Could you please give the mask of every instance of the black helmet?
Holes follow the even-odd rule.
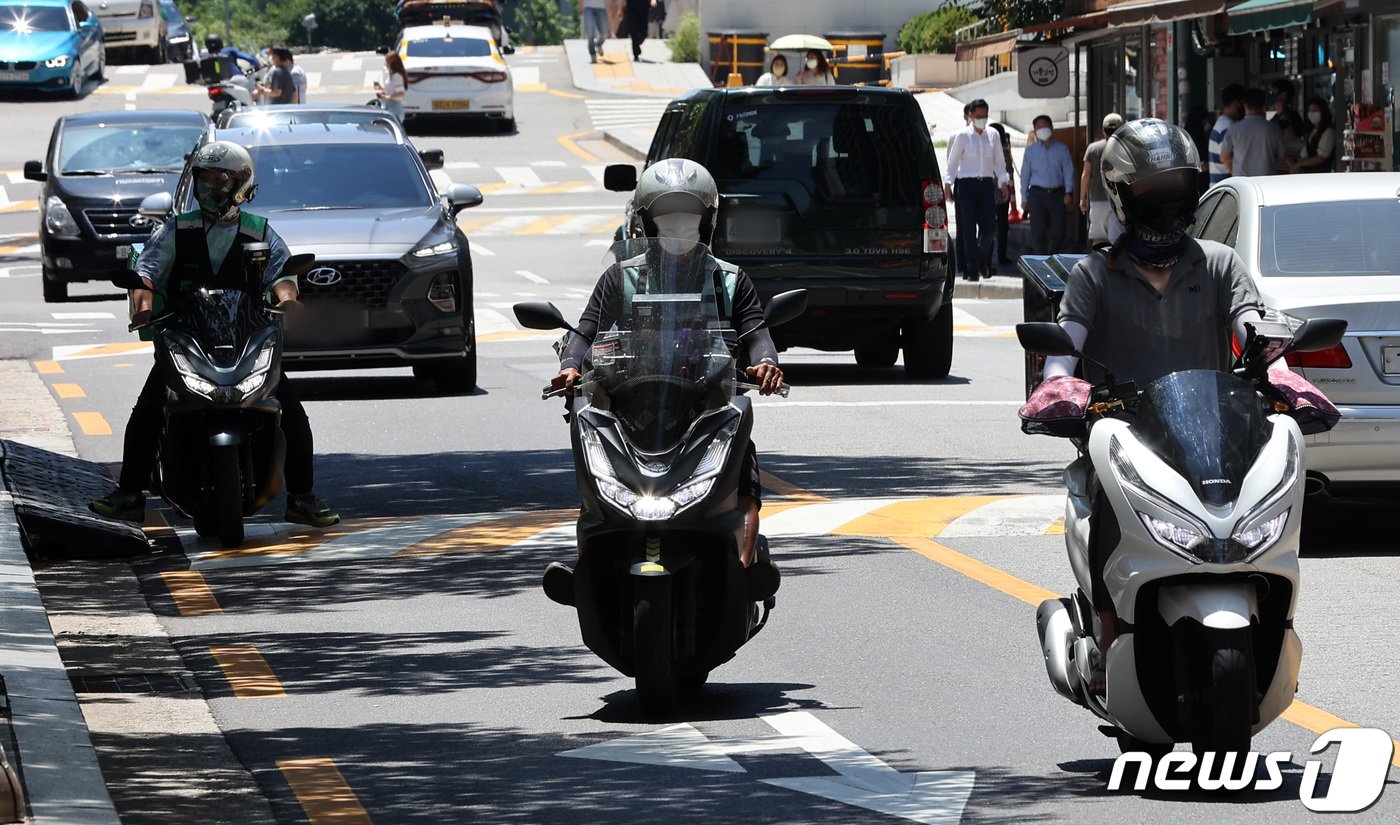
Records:
[[[204,39],[206,49],[209,54],[216,54],[222,51],[224,47],[222,38],[219,34],[209,33]]]
[[[1199,155],[1192,139],[1183,129],[1158,119],[1149,118],[1131,121],[1116,129],[1108,139],[1101,159],[1101,169],[1105,188],[1117,218],[1126,225],[1133,222],[1137,215],[1130,187],[1135,183],[1148,178],[1171,173],[1180,181],[1184,219],[1194,215],[1199,173]]]

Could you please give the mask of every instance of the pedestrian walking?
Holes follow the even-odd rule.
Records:
[[[609,37],[620,37],[619,30],[624,14],[625,4],[626,0],[607,0],[607,6],[608,28]]]
[[[1122,233],[1124,228],[1112,209],[1102,175],[1102,156],[1109,138],[1124,124],[1121,114],[1111,113],[1105,116],[1101,124],[1102,138],[1090,144],[1087,148],[1084,156],[1080,184],[1080,212],[1088,217],[1088,242],[1091,249],[1102,243],[1114,243]]]
[[[385,69],[379,81],[375,82],[376,95],[384,107],[402,123],[404,119],[403,102],[407,86],[407,73],[401,58],[395,51],[385,55]]]
[[[630,37],[634,62],[645,62],[642,57],[641,47],[647,36],[648,18],[650,10],[650,0],[626,0],[624,16],[628,33]]]
[[[956,264],[965,274],[967,266],[966,262],[970,261],[976,255],[969,256],[963,242],[968,234],[962,230],[964,225],[961,212],[957,209],[956,192],[955,184],[953,196],[945,198],[945,209],[950,204],[953,211],[954,224],[958,229],[953,239],[955,259]],[[971,125],[971,104],[969,103],[963,106],[964,129]],[[952,142],[950,138],[949,143],[950,149]]]
[[[771,59],[768,71],[759,77],[754,86],[759,87],[773,87],[783,85],[787,85],[789,81],[786,57],[779,52]]]
[[[1244,97],[1245,118],[1230,127],[1221,143],[1220,159],[1233,176],[1267,176],[1275,173],[1280,162],[1285,156],[1280,130],[1266,119],[1264,112],[1266,96],[1263,90],[1255,88],[1247,91]]]
[[[1322,97],[1312,97],[1307,104],[1308,131],[1304,139],[1304,149],[1299,159],[1290,171],[1307,173],[1330,172],[1334,170],[1333,158],[1336,146],[1332,115],[1330,107]]]
[[[597,63],[598,57],[608,33],[608,14],[609,0],[582,0],[582,31],[587,41],[591,63]]]
[[[1063,143],[1053,139],[1053,123],[1049,115],[1039,115],[1033,121],[1036,141],[1025,148],[1021,169],[1021,199],[1030,214],[1033,250],[1038,254],[1053,254],[1061,251],[1065,240],[1066,215],[1074,206],[1074,167],[1068,147]]]
[[[996,197],[996,261],[998,265],[1008,266],[1013,263],[1010,258],[1008,245],[1009,235],[1009,212],[1016,208],[1017,201],[1014,194],[1015,190],[1016,171],[1011,151],[1011,138],[1001,123],[990,123],[989,128],[996,130],[1000,139],[1010,185],[1009,189],[998,189]],[[991,274],[997,274],[997,266],[992,266],[990,270]]]
[[[260,83],[257,87],[257,94],[268,104],[281,105],[294,103],[295,89],[289,66],[282,56],[287,51],[278,47],[272,50],[272,59],[273,65],[266,77],[266,83]]]
[[[651,6],[649,14],[650,32],[650,36],[655,39],[662,39],[665,37],[664,30],[664,25],[666,17],[666,9],[663,0],[651,0]]]
[[[1228,166],[1221,161],[1220,151],[1221,143],[1231,127],[1243,117],[1243,97],[1246,89],[1237,84],[1229,84],[1221,92],[1221,111],[1210,134],[1208,146],[1209,154],[1208,158],[1210,183],[1215,184],[1230,176]]]
[[[295,91],[294,103],[301,104],[307,103],[306,95],[307,91],[307,76],[303,67],[295,63],[294,56],[290,49],[282,48],[283,60],[289,68]]]
[[[963,248],[966,254],[962,261],[964,279],[973,281],[990,274],[995,225],[995,201],[997,188],[1009,189],[1010,185],[998,132],[988,130],[988,103],[979,98],[969,104],[972,121],[970,126],[954,134],[949,144],[947,166],[944,176],[945,198],[956,202]]]
[[[824,86],[835,85],[834,75],[824,54],[818,50],[809,50],[806,56],[804,65],[799,72],[796,79],[797,85],[816,86]]]

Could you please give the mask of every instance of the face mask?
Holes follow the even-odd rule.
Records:
[[[1170,268],[1176,264],[1185,248],[1195,200],[1193,196],[1180,190],[1165,190],[1150,193],[1134,200],[1134,216],[1130,233],[1124,237],[1124,249],[1132,260],[1144,266],[1161,269]]]
[[[1035,131],[1036,136],[1040,141],[1047,142],[1051,139],[1053,133],[1052,129],[1046,128],[1040,128]]]
[[[1188,218],[1194,211],[1196,200],[1193,193],[1188,193],[1178,190],[1169,189],[1150,192],[1135,199],[1133,205],[1134,223],[1138,226],[1160,233],[1171,233],[1189,223]]]
[[[681,254],[688,251],[701,240],[700,235],[701,216],[693,213],[675,213],[666,215],[656,216],[653,220],[656,225],[663,248],[672,254]]]
[[[979,130],[984,130],[987,126],[988,122],[988,118],[975,118],[972,122],[975,127]]]
[[[231,198],[232,182],[215,182],[196,180],[196,198],[202,210],[213,215],[222,216],[232,207]]]
[[[810,70],[815,70],[818,68],[819,62],[817,59],[808,59],[806,62],[807,68]]]
[[[1322,117],[1322,113],[1318,111],[1308,111],[1308,119],[1312,124],[1316,125],[1320,124]]]

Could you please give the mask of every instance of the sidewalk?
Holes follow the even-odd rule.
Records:
[[[698,63],[671,63],[669,48],[664,40],[649,39],[642,44],[642,62],[633,62],[630,41],[614,39],[606,41],[598,63],[590,63],[587,41],[578,39],[565,41],[565,50],[575,87],[584,91],[642,97],[670,99],[696,88],[710,88],[712,84]]]

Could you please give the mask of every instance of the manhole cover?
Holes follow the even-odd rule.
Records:
[[[156,695],[191,692],[199,689],[193,675],[172,673],[124,673],[120,674],[71,674],[70,679],[75,693],[124,694]]]

